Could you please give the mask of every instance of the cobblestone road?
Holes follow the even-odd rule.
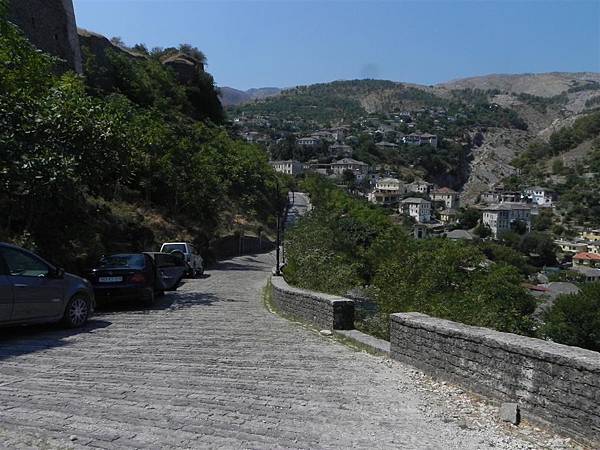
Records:
[[[223,263],[205,279],[188,281],[177,293],[167,294],[156,308],[144,311],[133,309],[98,314],[84,331],[68,332],[53,326],[3,330],[0,334],[0,448],[73,448],[90,447],[113,448],[351,448],[538,448],[552,442],[539,440],[553,438],[526,427],[517,431],[490,418],[494,410],[467,397],[457,389],[433,384],[420,373],[394,362],[360,352],[269,313],[262,304],[261,292],[274,261],[271,255],[241,257]]]

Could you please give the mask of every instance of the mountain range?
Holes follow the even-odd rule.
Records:
[[[277,95],[282,91],[282,89],[273,87],[258,88],[254,88],[244,91],[229,87],[220,87],[220,96],[221,102],[224,107],[230,106],[234,106],[249,102],[249,101],[262,99]]]
[[[264,115],[298,123],[347,124],[370,114],[381,114],[441,107],[461,110],[472,118],[472,125],[464,129],[473,136],[477,131],[484,134],[484,143],[472,149],[468,178],[462,189],[465,200],[474,199],[479,193],[518,171],[511,162],[527,149],[529,144],[537,140],[547,141],[554,132],[571,125],[579,118],[598,110],[600,103],[600,73],[586,72],[576,73],[552,73],[535,74],[496,74],[455,80],[431,86],[380,80],[336,81],[282,90],[277,95],[237,106],[232,110],[231,114]],[[573,165],[587,156],[591,147],[588,141],[560,156],[565,165]]]

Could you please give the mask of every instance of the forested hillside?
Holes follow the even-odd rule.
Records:
[[[126,250],[153,250],[161,239],[185,238],[194,241],[209,257],[215,237],[243,226],[261,227],[270,224],[275,202],[275,176],[263,151],[256,147],[231,139],[224,129],[213,124],[223,119],[212,79],[208,74],[184,85],[178,82],[175,73],[154,57],[131,59],[117,53],[109,54],[110,65],[102,65],[88,57],[85,78],[71,73],[55,74],[56,60],[34,49],[16,27],[6,21],[2,11],[0,45],[0,193],[0,240],[24,245],[71,270],[79,270],[104,253]]]

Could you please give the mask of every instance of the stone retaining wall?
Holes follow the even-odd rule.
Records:
[[[469,326],[416,313],[392,314],[390,326],[391,354],[392,358],[417,367],[427,373],[461,385],[474,392],[503,401],[512,401],[518,403],[524,416],[547,422],[573,436],[596,445],[600,442],[600,353],[488,329]]]
[[[354,304],[352,300],[341,297],[318,293],[297,288],[288,285],[282,277],[272,277],[272,300],[274,304],[283,314],[308,323],[319,328],[332,330],[337,329],[353,329],[354,315]]]

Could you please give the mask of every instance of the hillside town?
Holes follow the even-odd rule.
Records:
[[[416,239],[443,237],[454,240],[471,240],[478,238],[497,240],[507,233],[527,233],[532,231],[532,222],[541,215],[553,215],[558,195],[550,189],[539,186],[527,187],[521,190],[511,190],[498,186],[481,194],[476,203],[461,208],[461,193],[445,186],[439,186],[421,179],[407,182],[388,173],[383,175],[367,164],[349,157],[345,157],[328,163],[309,162],[305,163],[296,160],[270,161],[276,172],[295,177],[302,177],[308,174],[317,174],[329,178],[348,191],[388,210],[401,222],[408,222]],[[560,267],[574,270],[586,281],[600,281],[600,231],[578,227],[572,239],[558,238],[554,240],[558,253]],[[465,213],[465,209],[476,211],[479,217],[477,223],[469,228],[461,219]],[[298,139],[304,143],[309,139]]]
[[[600,449],[600,73],[587,71],[598,49],[591,33],[597,11],[583,0],[577,6],[546,4],[540,17],[537,2],[443,2],[277,2],[177,2],[93,2],[82,0],[0,0],[0,431],[0,449],[320,449]],[[480,75],[515,66],[549,72]],[[528,39],[527,51],[515,52]]]

